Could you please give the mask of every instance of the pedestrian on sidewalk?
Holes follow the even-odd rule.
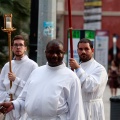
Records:
[[[111,65],[108,71],[108,77],[109,75],[108,79],[109,77],[108,82],[110,90],[112,96],[116,96],[117,94],[117,90],[119,86],[118,80],[119,74],[119,70],[118,72],[119,68],[118,70],[118,64],[116,60],[112,60]]]
[[[81,83],[82,89],[82,93],[84,108],[85,116],[86,120],[105,120],[104,110],[103,99],[102,101],[104,91],[105,89],[108,78],[108,76],[105,68],[93,58],[94,49],[93,46],[93,42],[88,39],[84,38],[78,42],[77,49],[78,54],[80,59],[80,63],[76,63],[78,62],[73,58],[70,58],[69,64],[72,69],[75,69],[75,71],[77,75],[78,76]]]
[[[23,36],[21,35],[17,35],[13,38],[12,43],[12,50],[14,55],[14,59],[11,61],[12,71],[13,72],[9,71],[9,62],[6,63],[3,67],[1,71],[0,78],[0,102],[10,101],[10,97],[9,94],[12,94],[14,100],[17,99],[17,98],[21,92],[24,86],[25,85],[28,78],[33,70],[38,67],[37,63],[27,57],[29,56],[26,55],[27,47],[27,42]],[[5,119],[6,120],[14,120],[14,111],[7,113]],[[12,85],[10,89],[10,81],[12,81]]]

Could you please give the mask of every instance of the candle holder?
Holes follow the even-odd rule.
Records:
[[[117,35],[115,34],[113,34],[113,59],[116,60],[117,50]]]
[[[9,54],[9,71],[12,72],[12,68],[11,61],[12,57],[11,48],[11,32],[15,31],[16,29],[12,27],[12,14],[5,14],[4,17],[4,28],[1,28],[3,32],[7,32],[8,36],[8,40]],[[10,96],[10,100],[13,100],[13,97],[11,93]],[[10,81],[10,89],[12,86],[12,81]]]
[[[17,30],[13,27],[12,26],[12,14],[5,14],[4,17],[4,28],[2,28],[2,31],[7,32],[11,32]]]

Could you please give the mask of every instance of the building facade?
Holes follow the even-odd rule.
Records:
[[[117,46],[117,50],[116,59],[120,61],[120,28],[120,1],[116,0],[97,0],[95,1],[100,1],[102,2],[101,21],[101,30],[103,30],[108,31],[109,35],[109,54],[108,59],[110,62],[113,58],[113,38],[115,35],[117,39],[116,44]],[[58,0],[57,3],[57,38],[60,39],[64,40],[64,44],[67,51],[67,32],[69,28],[69,24],[68,7],[68,0]],[[84,4],[85,0],[71,0],[72,21],[72,28],[75,29],[84,29]],[[91,1],[93,0],[89,0],[87,1]]]

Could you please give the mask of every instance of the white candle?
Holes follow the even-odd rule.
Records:
[[[6,22],[6,28],[11,28],[11,22],[9,21],[10,22]]]

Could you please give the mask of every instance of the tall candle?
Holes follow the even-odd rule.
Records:
[[[9,21],[10,22],[6,22],[6,28],[11,28],[11,22]]]

